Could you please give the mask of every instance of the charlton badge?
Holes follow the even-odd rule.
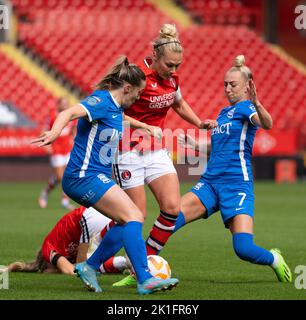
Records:
[[[121,176],[123,180],[129,180],[131,177],[131,172],[128,170],[124,170],[123,172],[122,170]]]

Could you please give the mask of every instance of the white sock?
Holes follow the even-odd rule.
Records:
[[[277,267],[279,260],[278,255],[274,253],[272,253],[274,257],[274,260],[272,264],[271,263],[271,267],[275,269]]]
[[[116,256],[118,257],[114,257],[113,264],[114,267],[120,271],[122,271],[128,268],[127,263],[127,261],[125,257],[123,256]]]

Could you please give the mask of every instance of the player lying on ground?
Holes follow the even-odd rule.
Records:
[[[237,256],[241,259],[256,264],[271,266],[280,282],[292,282],[292,275],[290,269],[278,249],[267,250],[255,245],[253,238],[254,199],[252,165],[251,161],[253,143],[256,131],[260,127],[266,130],[272,128],[272,117],[259,101],[257,95],[251,71],[245,64],[244,56],[239,56],[235,59],[234,66],[225,73],[224,86],[225,94],[229,102],[229,106],[221,110],[217,119],[218,126],[212,130],[211,141],[211,154],[206,170],[202,175],[199,182],[186,194],[181,199],[181,213],[176,222],[174,232],[186,224],[202,218],[206,219],[216,212],[220,211],[224,224],[230,231],[232,235],[233,248]],[[158,254],[160,250],[158,246],[151,244],[151,254]],[[125,280],[125,285],[136,283],[132,276],[127,276]],[[202,147],[194,142],[194,147],[198,149]],[[187,141],[192,142],[191,138],[187,137]]]
[[[93,208],[79,207],[64,215],[45,238],[43,242],[42,246],[38,252],[35,260],[31,262],[15,262],[10,264],[6,269],[10,272],[25,272],[62,273],[70,275],[75,275],[74,270],[74,264],[80,262],[85,261],[94,248],[89,248],[98,244],[106,233],[109,228],[115,224],[114,222],[97,211]],[[121,256],[111,258],[101,265],[99,271],[102,273],[118,273],[128,268],[126,258]]]

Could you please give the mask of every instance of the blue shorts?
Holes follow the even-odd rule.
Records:
[[[230,184],[220,183],[217,184],[205,182],[202,178],[190,191],[196,195],[205,207],[207,211],[207,218],[216,212],[220,210],[223,221],[227,228],[227,221],[235,216],[239,214],[246,214],[252,217],[254,216],[254,197],[253,182],[235,182]]]
[[[92,175],[87,177],[80,178],[70,177],[64,175],[62,181],[62,187],[64,192],[72,199],[76,202],[83,206],[88,207],[92,206],[113,186],[117,184],[114,181],[106,176],[106,175],[101,173],[101,174]]]

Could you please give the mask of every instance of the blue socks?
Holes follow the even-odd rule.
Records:
[[[137,277],[137,281],[141,284],[146,280],[152,276],[149,272],[148,267],[146,249],[145,244],[142,237],[142,223],[134,221],[128,223],[124,226],[123,239],[123,243],[127,254],[132,264],[135,271]]]
[[[99,270],[100,265],[116,254],[122,247],[123,245],[123,229],[124,227],[120,225],[116,225],[110,229],[105,235],[98,247],[87,261],[87,263],[93,267],[94,269]]]
[[[255,245],[253,241],[253,235],[246,233],[237,233],[233,235],[233,244],[234,250],[238,257],[242,259],[250,262],[255,264],[268,265],[272,265],[274,258],[273,254],[269,251],[265,249]],[[185,217],[181,211],[176,221],[174,232],[178,230],[186,224]]]
[[[95,251],[87,261],[87,263],[95,269],[98,270],[101,264],[103,263],[113,256],[124,246],[126,252],[133,266],[139,283],[143,283],[147,279],[152,277],[148,270],[146,250],[142,235],[142,223],[134,221],[130,221],[123,226],[117,224],[108,231]]]
[[[260,247],[255,245],[253,241],[253,235],[248,233],[237,233],[232,236],[234,250],[238,257],[242,259],[250,262],[255,264],[266,265],[271,265],[274,260],[273,254],[269,251]]]
[[[180,213],[177,218],[175,225],[175,227],[173,231],[173,233],[180,229],[182,227],[186,224],[185,218],[181,210]]]

